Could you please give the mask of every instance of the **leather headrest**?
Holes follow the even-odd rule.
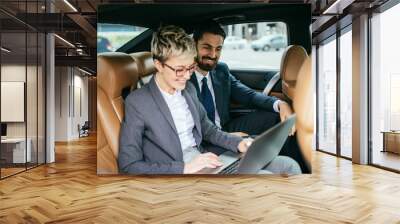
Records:
[[[286,48],[282,58],[280,71],[282,80],[287,81],[295,81],[297,80],[298,70],[301,66],[306,58],[307,58],[307,53],[305,49],[301,46],[297,45],[291,45]]]
[[[299,71],[298,78],[295,91],[296,93],[294,97],[294,104],[293,104],[295,112],[297,115],[297,121],[299,128],[302,128],[305,132],[309,133],[313,133],[314,123],[314,117],[313,110],[314,106],[313,95],[313,83],[311,71],[311,58],[307,57]]]
[[[106,94],[110,99],[114,99],[121,96],[123,88],[129,88],[132,86],[136,86],[138,79],[138,71],[137,66],[134,60],[128,54],[117,52],[109,52],[107,53],[103,53],[98,56],[98,69],[97,67],[98,75],[98,86],[103,89]]]
[[[140,78],[145,77],[149,75],[153,74],[156,72],[156,68],[155,68],[151,52],[136,52],[129,55],[134,58],[138,65],[138,69]]]

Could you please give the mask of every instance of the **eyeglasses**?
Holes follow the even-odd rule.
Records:
[[[196,63],[193,64],[187,68],[174,68],[171,66],[165,63],[161,63],[170,69],[175,72],[177,77],[181,77],[186,76],[184,75],[188,73],[187,72],[190,74],[191,74],[195,71],[196,65]]]

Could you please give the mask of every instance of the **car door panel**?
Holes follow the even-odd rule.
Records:
[[[267,71],[249,70],[234,70],[230,69],[232,75],[233,75],[244,84],[249,87],[255,90],[263,90],[269,81],[278,71],[276,70]]]
[[[231,73],[235,78],[239,80],[245,85],[257,91],[262,92],[268,83],[272,78],[279,70],[249,70],[239,69],[241,70],[230,69]],[[231,116],[235,117],[249,113],[255,110],[255,108],[246,107],[235,102],[231,102]],[[280,98],[283,97],[281,87],[281,80],[279,80],[273,88],[270,95],[275,96]]]

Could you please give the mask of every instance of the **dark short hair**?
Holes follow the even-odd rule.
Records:
[[[226,35],[225,31],[222,28],[217,22],[213,21],[208,21],[206,22],[205,22],[196,27],[195,28],[193,34],[193,38],[196,43],[197,43],[199,39],[201,39],[205,32],[206,33],[211,33],[217,35],[219,35],[223,37],[224,40],[226,36]]]

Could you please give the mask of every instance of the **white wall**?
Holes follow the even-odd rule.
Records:
[[[75,100],[71,103],[71,107],[73,104],[73,108],[71,108],[71,126],[70,135],[72,139],[78,138],[79,133],[78,132],[78,124],[82,126],[86,120],[88,122],[88,78],[80,75],[84,74],[78,70],[74,69],[74,79],[72,91],[73,88],[71,99]]]
[[[67,141],[79,138],[78,137],[78,124],[83,125],[88,119],[88,78],[83,76],[84,74],[75,68],[69,67],[56,67],[56,75],[55,108],[55,120],[56,126],[55,141]]]
[[[55,118],[55,141],[68,141],[68,106],[69,108],[68,102],[69,98],[68,93],[69,80],[68,71],[68,67],[56,67],[55,70],[55,114],[54,112]]]
[[[12,64],[2,64],[1,68],[2,82],[24,82],[26,87],[26,106],[25,104],[25,100],[23,100],[22,105],[17,109],[10,106],[5,106],[1,107],[2,113],[17,113],[19,111],[23,117],[26,111],[26,121],[24,117],[21,122],[7,122],[7,138],[25,138],[26,135],[30,141],[31,145],[30,145],[33,161],[36,162],[36,158],[38,158],[40,163],[44,163],[45,156],[44,127],[45,123],[44,116],[44,84],[43,80],[44,76],[41,66],[36,66],[14,63]],[[9,98],[5,92],[5,89],[2,89],[2,98]],[[24,94],[25,89],[20,89],[18,94]],[[24,96],[20,98],[25,98]]]
[[[1,81],[1,108],[5,108],[1,110],[1,122],[24,122],[25,118],[24,117],[24,104],[25,82],[7,82]]]
[[[3,64],[1,67],[1,80],[4,81],[12,81],[25,82],[26,68],[24,63],[24,65],[12,64]],[[7,136],[10,137],[25,137],[25,122],[11,122],[7,123]],[[1,110],[7,110],[7,108],[1,108]]]
[[[6,81],[13,82],[26,82],[25,78],[26,74],[26,68],[28,73],[28,80],[30,85],[36,85],[36,81],[33,82],[30,78],[29,75],[33,74],[32,71],[36,68],[28,65],[29,66],[25,67],[25,65],[14,64],[3,64],[1,67],[1,81],[8,82]],[[7,137],[25,137],[25,130],[26,122],[7,122]],[[28,106],[35,107],[36,109],[36,88],[32,89],[33,88],[27,88],[27,100]],[[27,110],[27,119],[29,123],[28,126],[28,138],[32,128],[36,131],[36,113],[30,113],[33,111]],[[7,110],[10,108],[1,108],[1,110]],[[33,102],[35,102],[34,105],[28,105]],[[34,124],[32,124],[32,121],[35,121]]]

